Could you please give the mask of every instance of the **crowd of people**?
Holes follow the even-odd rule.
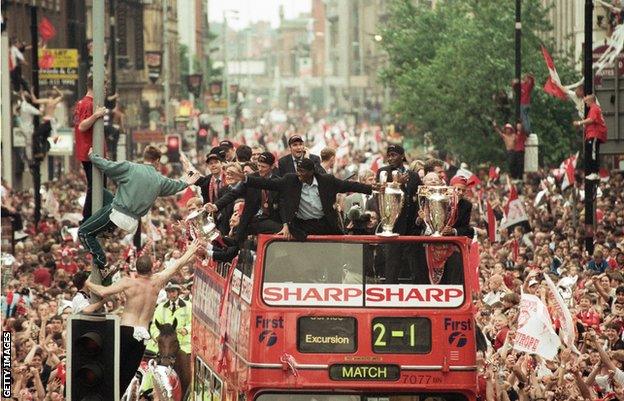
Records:
[[[126,296],[147,268],[160,274],[158,289],[145,305],[160,324],[178,322],[176,330],[183,349],[189,350],[193,271],[210,260],[232,261],[248,235],[272,233],[303,241],[308,234],[374,234],[379,224],[378,204],[371,191],[378,188],[380,174],[398,181],[412,196],[417,186],[445,183],[461,189],[463,201],[461,222],[443,231],[444,235],[466,235],[480,242],[480,292],[474,314],[479,328],[479,383],[483,400],[547,400],[624,399],[624,340],[624,176],[616,172],[599,183],[594,253],[584,253],[582,175],[578,170],[576,184],[562,192],[557,171],[544,169],[528,176],[511,191],[506,175],[490,175],[490,166],[467,166],[456,162],[451,155],[434,151],[419,153],[402,147],[400,134],[389,135],[379,126],[349,126],[343,121],[323,121],[299,114],[288,124],[272,124],[267,117],[254,129],[246,129],[230,139],[215,140],[208,149],[189,149],[180,166],[159,163],[159,149],[153,148],[144,154],[162,188],[151,195],[142,193],[142,203],[135,209],[137,192],[129,192],[124,174],[145,173],[145,163],[111,162],[90,153],[88,147],[81,150],[85,170],[99,168],[109,177],[109,189],[116,194],[104,216],[107,230],[89,230],[104,214],[98,211],[85,221],[84,209],[87,186],[83,171],[68,173],[62,180],[45,183],[43,218],[35,228],[33,191],[15,191],[2,182],[2,216],[12,216],[16,228],[28,235],[16,242],[13,251],[2,255],[2,303],[3,329],[13,334],[13,394],[16,400],[64,400],[67,317],[73,313],[105,312],[132,314]],[[550,309],[554,307],[545,282],[546,274],[558,285],[576,320],[575,350],[565,346],[552,361],[513,350],[521,293],[537,294]],[[499,220],[505,213],[505,207],[514,191],[519,192],[528,220],[508,230],[500,229],[494,242],[488,238],[487,202]],[[190,213],[202,209],[213,213],[223,241],[201,248],[191,245],[193,227],[184,221]],[[417,204],[410,196],[394,228],[401,234],[425,234]],[[128,325],[148,329],[140,348],[155,352],[158,329],[146,321],[131,320]],[[94,268],[113,279],[101,286],[90,284],[87,277]],[[141,226],[142,248],[134,248],[132,220],[123,219],[129,215]],[[283,204],[283,199],[300,199],[299,206]],[[99,302],[89,303],[92,292],[103,297]],[[192,259],[188,249],[200,257]]]

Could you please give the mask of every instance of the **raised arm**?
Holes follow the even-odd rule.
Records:
[[[186,251],[180,259],[179,259],[169,267],[165,269],[156,275],[155,274],[155,278],[161,282],[159,283],[163,286],[168,282],[173,275],[175,275],[180,268],[189,263],[197,251],[200,247],[200,240],[196,239],[188,246]]]
[[[97,120],[105,115],[107,111],[105,107],[102,106],[95,111],[93,113],[91,116],[85,119],[80,122],[78,127],[81,132],[84,132],[90,129]]]
[[[101,157],[98,155],[93,153],[91,148],[89,152],[89,157],[93,165],[109,177],[113,179],[125,173],[129,170],[130,164],[128,161],[114,162]]]
[[[592,279],[591,279],[597,291],[606,303],[607,302],[609,301],[610,297],[609,295],[605,290],[597,276],[593,276]]]
[[[253,188],[263,189],[267,189],[275,191],[279,191],[285,186],[287,174],[283,177],[279,177],[270,179],[261,178],[263,177],[246,176],[245,180],[245,184]]]
[[[92,292],[101,298],[105,298],[122,292],[129,288],[130,283],[126,278],[122,278],[122,279],[115,283],[109,286],[104,286],[93,283],[89,280],[86,281],[85,286],[88,290]]]
[[[334,177],[335,184],[338,191],[336,191],[341,193],[350,192],[354,192],[367,194],[371,194],[373,189],[371,185],[361,183],[354,181],[350,181],[338,179]]]
[[[221,196],[215,203],[217,210],[221,210],[222,209],[233,202],[237,199],[245,195],[246,188],[244,183],[240,182],[228,191]]]

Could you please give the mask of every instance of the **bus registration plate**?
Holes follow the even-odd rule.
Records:
[[[398,365],[384,364],[336,364],[329,367],[329,375],[331,380],[340,381],[397,381],[400,376],[400,368]]]

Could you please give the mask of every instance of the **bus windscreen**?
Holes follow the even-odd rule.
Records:
[[[264,271],[262,297],[265,304],[273,306],[305,306],[395,308],[450,308],[462,306],[465,298],[464,287],[463,260],[459,247],[453,244],[417,242],[369,243],[343,242],[296,242],[274,241],[267,246],[264,261]]]
[[[257,397],[255,401],[468,401],[464,395],[457,393],[422,393],[412,392],[405,394],[323,394],[319,393],[293,394],[280,394],[274,393],[268,394],[264,393]]]

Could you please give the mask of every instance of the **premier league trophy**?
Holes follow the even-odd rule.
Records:
[[[404,200],[404,194],[397,180],[397,174],[396,170],[393,174],[393,182],[387,184],[384,190],[378,193],[378,201],[383,232],[376,234],[383,237],[394,237],[400,235],[393,232],[393,228],[402,208]],[[387,172],[383,170],[380,174],[380,180],[381,184],[385,184],[387,180]]]
[[[447,186],[421,186],[418,189],[418,198],[420,209],[425,213],[424,221],[430,231],[432,236],[442,236],[441,231],[447,226],[452,226],[456,218],[456,212],[459,199],[455,188]]]

